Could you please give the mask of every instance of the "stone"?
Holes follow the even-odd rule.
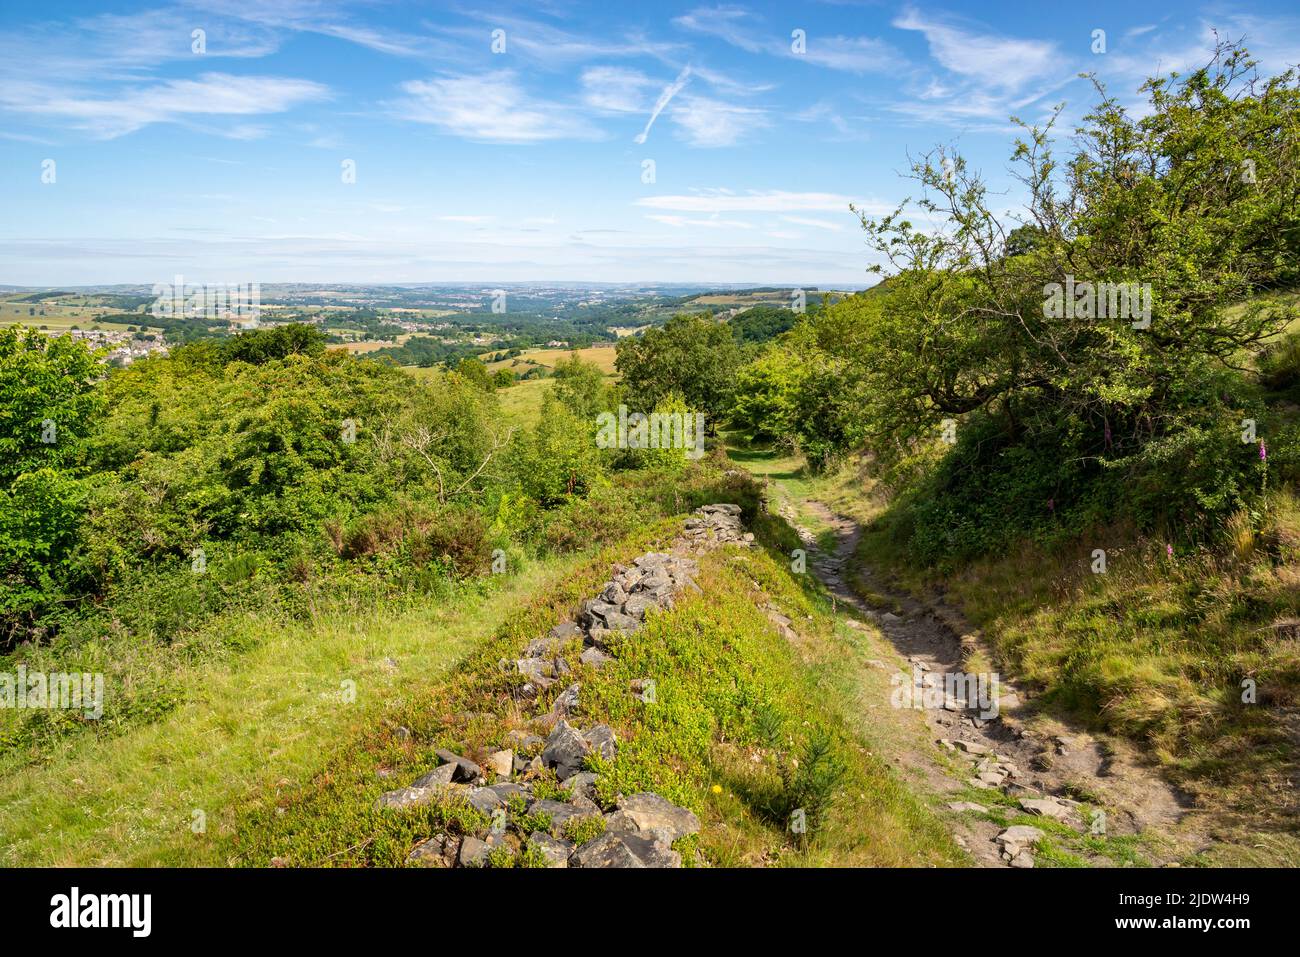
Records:
[[[414,781],[412,786],[416,788],[433,788],[444,787],[452,783],[459,766],[454,763],[447,763],[439,766]]]
[[[953,742],[957,748],[969,754],[978,755],[986,755],[991,753],[991,748],[981,743],[961,740],[957,740]]]
[[[680,855],[661,842],[632,833],[608,831],[583,845],[574,852],[569,861],[570,867],[599,868],[645,868],[652,867],[667,868],[680,867],[681,862]]]
[[[617,739],[613,729],[606,724],[599,724],[582,733],[590,749],[606,761],[613,761],[617,753]]]
[[[1075,816],[1074,810],[1070,807],[1050,798],[1041,799],[1021,799],[1019,803],[1020,807],[1029,813],[1065,822],[1072,820]]]
[[[614,634],[611,630],[603,626],[593,625],[588,631],[587,636],[590,643],[594,646],[601,649],[608,650],[610,642]]]
[[[671,589],[673,583],[671,578],[665,571],[657,569],[641,578],[639,585],[639,590],[649,592],[653,592],[663,588],[667,588]]]
[[[575,798],[580,796],[589,799],[593,799],[595,786],[599,776],[592,772],[580,772],[568,778],[565,782],[565,786]]]
[[[614,611],[604,617],[606,627],[611,631],[616,632],[631,632],[637,630],[640,626],[640,621],[634,617],[622,613],[617,611]]]
[[[1031,845],[1044,837],[1044,832],[1038,828],[1028,825],[1013,825],[997,835],[994,841],[1009,848]]]
[[[962,801],[964,802],[952,802],[948,804],[948,808],[955,812],[983,812],[987,810],[985,806],[974,802]]]
[[[656,607],[656,603],[653,598],[641,594],[627,599],[623,604],[622,608],[624,615],[643,621],[648,610]]]
[[[555,671],[554,662],[548,659],[533,657],[519,658],[513,662],[513,669],[530,681],[544,688],[553,683]]]
[[[573,639],[582,637],[582,631],[576,623],[571,621],[567,621],[558,625],[551,629],[549,636],[553,639],[563,642]]]
[[[671,844],[680,838],[699,832],[700,822],[697,816],[687,809],[674,805],[658,794],[643,792],[622,798],[618,803],[616,810],[609,820],[609,827],[615,830],[625,830],[633,833],[650,832],[667,836],[665,843]]]
[[[502,796],[492,789],[487,787],[479,787],[468,790],[466,797],[471,806],[485,814],[489,814],[504,803]]]
[[[606,586],[601,595],[602,600],[616,606],[624,604],[628,600],[628,595],[621,584],[616,581],[611,581]]]
[[[452,835],[439,834],[420,842],[411,850],[406,859],[408,864],[431,867],[449,868],[455,864],[460,850],[460,838]]]
[[[434,752],[445,762],[457,764],[457,769],[453,777],[453,781],[476,782],[482,775],[482,770],[477,764],[470,760],[445,749],[439,749]]]
[[[483,867],[487,862],[491,847],[488,843],[476,837],[466,836],[462,840],[457,859],[458,863],[461,867]]]
[[[588,647],[582,652],[579,659],[582,664],[598,669],[615,660],[610,656],[596,647]]]
[[[597,600],[587,602],[587,611],[589,615],[598,619],[607,620],[609,615],[619,613],[619,609],[617,605],[610,603]]]
[[[522,785],[507,781],[491,785],[487,789],[497,794],[503,803],[507,802],[513,797],[522,797],[526,799],[530,796],[528,788]]]
[[[422,806],[431,802],[441,793],[442,789],[432,787],[426,788],[408,787],[386,792],[379,797],[375,806],[376,810],[391,809],[399,809]]]
[[[568,861],[575,848],[571,842],[556,838],[543,832],[537,831],[529,835],[528,841],[529,845],[539,851],[547,863],[547,868],[564,868],[568,867]]]
[[[579,710],[579,700],[580,684],[574,683],[568,687],[558,695],[551,709],[551,714],[564,719]]]
[[[495,773],[498,777],[509,778],[513,772],[514,760],[514,750],[500,750],[490,754],[485,763],[488,769]]]
[[[558,835],[566,822],[572,819],[599,816],[599,812],[586,808],[577,806],[572,803],[544,799],[533,802],[528,809],[529,814],[544,814],[549,818],[551,832]]]
[[[552,658],[560,652],[563,641],[548,635],[548,636],[532,640],[524,647],[523,659],[545,659]]]
[[[558,780],[563,781],[579,771],[590,747],[583,735],[565,720],[559,720],[547,739],[540,758],[544,766],[555,768]]]

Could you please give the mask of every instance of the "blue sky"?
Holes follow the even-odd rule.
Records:
[[[1270,74],[1300,61],[1300,12],[1286,2],[1199,6],[1193,3],[949,4],[839,1],[801,4],[611,3],[452,4],[286,0],[84,4],[5,4],[0,21],[0,284],[161,283],[179,272],[192,282],[645,281],[865,284],[870,260],[848,202],[882,213],[911,193],[906,158],[941,144],[957,146],[1014,208],[1018,193],[1006,167],[1014,133],[1007,116],[1038,121],[1061,101],[1076,119],[1091,100],[1080,71],[1094,71],[1128,102],[1145,75],[1202,65],[1218,33],[1246,41]],[[1105,30],[1106,52],[1092,52],[1094,30]],[[654,182],[643,182],[645,161],[654,162]],[[41,181],[51,159],[55,181]]]

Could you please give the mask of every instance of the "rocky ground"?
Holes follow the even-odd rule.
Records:
[[[999,810],[1014,809],[1065,824],[1078,833],[1101,836],[1148,834],[1153,840],[1144,848],[1151,857],[1179,856],[1165,832],[1185,816],[1185,803],[1170,785],[1142,763],[1125,743],[1101,738],[1033,711],[1030,694],[999,674],[999,706],[995,717],[982,717],[983,709],[957,695],[944,694],[935,707],[921,708],[936,747],[932,752],[905,756],[904,761],[940,794],[968,790],[999,792],[1012,800],[998,800]],[[964,673],[965,663],[980,646],[980,636],[954,610],[937,601],[922,602],[892,590],[869,570],[851,562],[860,533],[857,523],[814,501],[804,505],[834,532],[834,548],[818,549],[816,537],[787,514],[808,549],[811,567],[837,601],[876,626],[916,673],[935,675],[940,687],[948,673]],[[981,865],[1033,867],[1035,842],[1044,837],[1043,830],[1023,823],[1004,828],[973,813],[991,810],[988,804],[965,800],[949,801],[955,838]],[[874,594],[884,596],[894,609],[885,612],[867,605],[849,585],[850,572]],[[1094,863],[1113,863],[1100,857]]]
[[[581,725],[581,682],[573,681],[531,722],[531,730],[512,730],[512,748],[491,753],[483,766],[449,751],[437,751],[440,763],[408,786],[381,795],[379,809],[399,809],[437,801],[462,799],[489,817],[491,825],[475,835],[433,834],[410,851],[409,863],[446,867],[488,865],[496,851],[549,867],[680,867],[683,859],[673,843],[701,829],[697,815],[651,792],[618,797],[613,807],[605,811],[594,801],[598,775],[583,769],[593,753],[609,761],[617,755],[618,737],[607,724]],[[598,595],[582,603],[572,620],[559,623],[546,635],[529,642],[518,659],[501,661],[500,666],[526,676],[519,693],[526,704],[544,690],[569,679],[569,665],[559,652],[580,641],[582,663],[599,669],[613,659],[620,643],[635,635],[651,612],[671,609],[677,596],[700,587],[694,582],[699,568],[692,555],[730,543],[746,546],[754,539],[741,525],[739,505],[715,504],[698,509],[668,553],[645,553],[626,566],[617,565]],[[651,701],[655,691],[652,677],[632,680],[627,693]]]

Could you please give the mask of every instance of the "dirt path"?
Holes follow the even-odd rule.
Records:
[[[990,808],[1007,818],[1028,812],[1069,825],[1077,834],[1110,838],[1141,835],[1139,855],[1149,863],[1162,864],[1180,859],[1203,843],[1180,826],[1188,809],[1170,784],[1144,765],[1128,743],[1100,737],[1035,711],[1028,695],[999,674],[996,716],[990,716],[989,696],[965,701],[971,686],[955,681],[980,646],[979,636],[951,607],[921,601],[892,589],[869,569],[852,562],[861,530],[856,522],[815,501],[804,501],[803,509],[834,532],[834,548],[822,550],[813,532],[799,525],[787,508],[780,509],[806,545],[810,567],[836,600],[875,625],[914,671],[903,684],[932,680],[943,692],[936,690],[922,710],[934,745],[926,752],[903,755],[903,762],[953,809],[953,834],[978,863],[988,866],[1033,866],[1016,848],[998,840],[1005,827],[981,815]],[[1113,865],[1116,859],[1092,850],[1102,842],[1076,840],[1071,852],[1092,864]],[[852,580],[892,604],[891,612],[870,607],[851,586]],[[986,690],[992,692],[991,676],[987,676]]]

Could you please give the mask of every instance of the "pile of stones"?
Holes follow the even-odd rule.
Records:
[[[693,545],[705,549],[733,542],[748,545],[754,541],[754,535],[745,531],[740,519],[741,510],[739,506],[732,504],[715,504],[702,507],[696,511],[695,516],[686,522],[684,538]]]
[[[983,743],[959,740],[939,739],[939,743],[952,752],[960,753],[973,762],[974,776],[968,782],[971,786],[986,789],[999,789],[1009,792],[1017,791],[1028,796],[1019,798],[1018,805],[1023,812],[1080,827],[1083,821],[1082,804],[1071,799],[1039,794],[1023,782],[1023,775],[1015,764]],[[1034,842],[1044,837],[1040,829],[1027,825],[1016,825],[1002,831],[994,839],[1003,862],[1018,868],[1032,868],[1034,864],[1032,849]],[[989,808],[974,802],[961,801],[949,803],[949,809],[956,812],[985,812]]]
[[[612,809],[604,812],[594,799],[598,775],[582,770],[591,754],[612,762],[619,748],[614,730],[604,723],[580,728],[581,682],[570,681],[533,725],[546,736],[517,729],[508,734],[511,747],[490,753],[482,765],[447,750],[436,751],[441,763],[407,787],[385,793],[376,801],[377,810],[406,808],[459,797],[492,819],[490,829],[473,835],[437,834],[415,846],[408,858],[409,863],[444,867],[485,865],[499,847],[516,856],[528,848],[553,867],[681,867],[681,856],[672,843],[698,831],[701,823],[693,813],[651,792],[617,797]],[[526,646],[520,658],[500,661],[501,670],[524,676],[514,693],[525,704],[558,683],[568,681],[572,670],[565,652],[581,641],[580,663],[599,670],[615,658],[619,645],[642,628],[649,613],[673,608],[675,599],[687,591],[697,591],[698,563],[687,555],[732,543],[748,546],[754,539],[741,525],[739,505],[715,504],[698,509],[671,553],[646,553],[627,565],[616,565],[597,597],[582,602],[573,621],[563,622]],[[653,679],[633,679],[629,692],[644,701],[653,700]],[[560,782],[562,800],[557,800],[548,771]],[[526,833],[520,821],[532,822]]]

